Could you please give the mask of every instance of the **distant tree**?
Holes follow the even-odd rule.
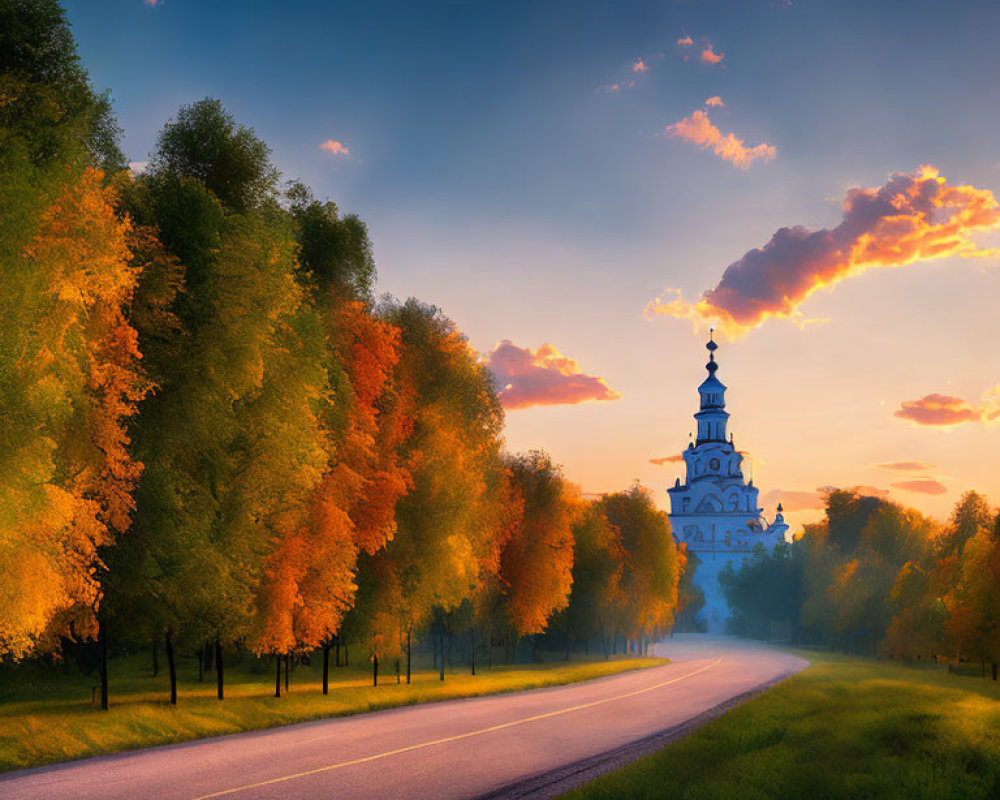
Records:
[[[798,639],[802,594],[802,574],[804,565],[801,550],[788,543],[778,543],[769,554],[761,544],[757,546],[738,571],[728,564],[720,573],[719,581],[733,614],[728,624],[731,631],[740,635],[767,640],[774,636]]]
[[[678,565],[681,575],[678,585],[678,605],[675,617],[674,630],[693,632],[699,628],[695,620],[698,613],[704,605],[704,594],[702,588],[696,585],[694,579],[701,562],[693,551],[688,550],[685,543],[679,543],[677,547],[678,557]]]
[[[672,624],[677,606],[679,574],[677,552],[667,515],[657,509],[648,490],[637,484],[627,491],[606,495],[597,501],[608,521],[619,533],[621,545],[626,554],[625,567],[621,583],[623,602],[618,614],[617,625],[618,631],[629,637],[642,637],[649,639],[656,631],[669,628]]]
[[[627,555],[622,545],[619,531],[609,523],[600,503],[590,502],[573,522],[574,554],[571,590],[567,612],[567,632],[572,637],[585,640],[600,635],[607,655],[608,638],[614,630],[619,609],[625,604],[622,585]]]

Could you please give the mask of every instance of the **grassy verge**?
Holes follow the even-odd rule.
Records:
[[[650,756],[564,796],[573,800],[608,798],[683,798],[693,800],[739,800],[842,798],[958,799],[1000,798],[1000,685],[982,679],[949,674],[941,667],[910,667],[877,661],[810,652],[801,654],[813,663],[807,670],[726,714],[691,735]]]
[[[249,662],[227,668],[226,700],[220,702],[215,698],[214,673],[201,683],[191,679],[189,665],[181,675],[178,706],[168,705],[166,675],[150,678],[147,659],[124,658],[112,662],[111,709],[104,713],[91,703],[93,676],[61,675],[57,672],[19,674],[5,673],[0,712],[0,772],[44,764],[215,735],[240,732],[319,718],[346,715],[412,704],[571,683],[666,663],[666,659],[632,658],[562,662],[496,667],[474,676],[449,672],[443,684],[435,671],[415,672],[412,685],[396,685],[395,673],[382,676],[380,687],[372,687],[368,668],[331,669],[330,693],[323,697],[318,666],[299,665],[293,672],[290,692],[279,699],[273,697],[274,679],[266,665]]]

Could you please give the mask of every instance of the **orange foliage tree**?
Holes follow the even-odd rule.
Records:
[[[5,434],[0,483],[0,529],[7,545],[0,550],[0,653],[18,658],[38,647],[53,648],[59,635],[93,635],[101,591],[98,580],[99,550],[128,528],[134,506],[131,493],[142,467],[129,455],[126,425],[148,385],[138,369],[137,337],[126,315],[137,281],[128,250],[129,223],[115,215],[113,190],[103,185],[103,172],[88,167],[62,190],[53,204],[40,215],[35,235],[16,258],[4,261],[0,288],[6,300],[0,351],[0,376]]]

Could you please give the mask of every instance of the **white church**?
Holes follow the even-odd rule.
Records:
[[[728,562],[737,570],[759,542],[770,552],[776,543],[785,541],[788,526],[784,521],[780,502],[773,522],[768,524],[762,515],[764,509],[758,507],[758,489],[751,480],[745,482],[741,466],[743,456],[735,449],[731,433],[727,436],[728,413],[725,409],[725,387],[716,376],[718,365],[715,360],[716,344],[712,336],[706,346],[709,351],[708,376],[699,387],[700,409],[694,416],[697,422],[697,439],[683,453],[686,474],[683,484],[678,477],[674,486],[668,489],[671,511],[669,515],[675,540],[684,543],[700,562],[694,574],[694,583],[703,590],[705,602],[696,620],[704,624],[708,633],[723,633],[729,610],[718,580],[718,574]]]

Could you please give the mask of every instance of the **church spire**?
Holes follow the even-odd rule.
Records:
[[[714,327],[710,332],[710,339],[705,345],[710,355],[706,366],[708,376],[699,387],[700,403],[700,410],[695,416],[698,422],[698,432],[696,445],[705,442],[725,442],[727,438],[726,433],[726,423],[729,415],[725,410],[725,387],[716,376],[718,364],[715,360],[715,352],[719,346],[714,340]]]
[[[712,377],[718,369],[718,364],[715,362],[714,353],[718,346],[714,341],[714,327],[710,329],[710,339],[705,348],[710,352],[709,362],[706,364],[706,368]]]

